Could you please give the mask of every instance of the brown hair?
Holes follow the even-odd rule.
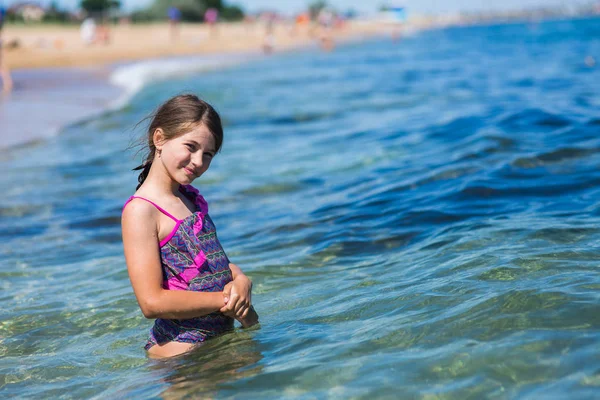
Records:
[[[147,132],[147,142],[148,152],[144,162],[133,170],[142,170],[138,178],[139,183],[136,190],[143,184],[149,172],[155,155],[156,149],[154,142],[154,133],[159,127],[162,131],[166,140],[170,140],[186,133],[199,124],[204,124],[214,137],[216,147],[215,152],[219,152],[221,148],[223,140],[223,131],[221,119],[219,115],[213,107],[193,94],[185,94],[173,97],[161,105],[153,114],[147,117],[152,119]]]

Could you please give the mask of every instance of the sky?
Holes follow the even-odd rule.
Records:
[[[464,11],[482,11],[516,9],[539,6],[572,5],[590,2],[592,0],[407,0],[399,2],[405,4],[409,12],[420,14],[437,14]],[[275,10],[288,15],[294,14],[304,9],[313,0],[225,0],[226,4],[235,4],[241,6],[246,12],[254,12],[263,9]],[[394,3],[394,0],[328,0],[329,4],[343,11],[351,9],[362,13],[371,14],[375,13],[382,4]],[[122,8],[128,11],[146,6],[154,0],[121,0]],[[81,0],[56,0],[60,6],[70,9],[76,9]],[[0,0],[0,4],[4,3],[7,6],[23,0]],[[52,0],[36,0],[42,4],[49,4]]]

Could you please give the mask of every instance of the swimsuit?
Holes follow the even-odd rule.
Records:
[[[175,221],[175,226],[171,233],[160,242],[160,252],[163,277],[163,288],[169,290],[186,290],[208,292],[222,292],[225,285],[233,280],[229,264],[229,260],[217,238],[215,226],[208,214],[208,204],[194,187],[181,185],[179,191],[192,201],[196,208],[194,213],[182,220],[176,218],[156,204],[145,198],[133,196],[128,199],[124,207],[132,200],[136,198],[149,202],[161,212]],[[163,344],[171,341],[189,343],[199,343],[226,331],[233,329],[234,320],[218,311],[204,316],[188,319],[156,319],[145,348],[147,350],[155,344]]]

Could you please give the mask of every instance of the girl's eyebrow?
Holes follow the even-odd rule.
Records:
[[[187,139],[187,140],[189,144],[193,144],[199,147],[201,147],[201,146],[198,142],[193,139]],[[208,148],[205,150],[213,153],[217,152],[212,148]]]
[[[199,145],[201,144],[193,139],[187,139],[187,143],[189,144],[193,144],[197,146],[201,146]]]

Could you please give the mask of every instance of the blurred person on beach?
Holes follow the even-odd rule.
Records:
[[[84,19],[80,27],[80,36],[84,44],[91,45],[95,43],[96,39],[96,35],[97,29],[96,24],[93,18],[89,17]]]
[[[393,42],[399,42],[401,39],[402,31],[405,23],[407,19],[407,14],[406,9],[403,2],[399,2],[397,1],[388,6],[385,6],[383,11],[384,17],[387,23],[391,25],[391,37]]]
[[[83,43],[87,45],[100,44],[108,45],[110,42],[110,30],[108,18],[103,17],[98,25],[95,19],[91,17],[85,18],[80,27],[80,36]]]
[[[233,329],[234,319],[240,322],[243,327],[249,327],[259,322],[251,302],[252,282],[237,265],[230,262],[217,237],[215,226],[208,213],[208,203],[191,183],[206,172],[213,158],[220,150],[223,140],[223,130],[220,117],[213,107],[192,94],[175,96],[167,101],[153,114],[145,139],[148,153],[144,162],[134,170],[141,170],[135,194],[128,199],[123,208],[122,217],[122,233],[125,258],[131,283],[140,308],[146,318],[156,318],[145,348],[151,357],[170,357],[190,351],[206,340]]]
[[[104,17],[101,22],[97,27],[96,34],[96,42],[102,44],[106,45],[110,44],[110,27],[109,23],[108,18]]]
[[[326,51],[330,51],[334,49],[335,45],[333,37],[333,27],[335,16],[333,12],[326,8],[320,10],[317,16],[317,21],[319,29],[319,39],[321,44],[321,48]]]
[[[302,32],[306,31],[307,27],[310,23],[310,16],[308,12],[304,12],[299,14],[295,17],[293,25],[290,34],[293,37],[297,36],[300,32]]]
[[[205,23],[207,23],[212,36],[214,37],[218,34],[217,27],[217,20],[218,22],[219,13],[217,9],[215,8],[208,8],[205,13],[204,18]]]
[[[3,27],[6,16],[6,11],[4,7],[0,5],[0,76],[2,80],[2,84],[3,92],[7,93],[11,91],[13,86],[13,83],[8,65],[7,66],[5,55],[3,54],[4,50],[3,41]]]
[[[181,11],[176,7],[172,6],[168,8],[167,14],[169,21],[169,25],[170,37],[171,41],[177,40],[179,36],[179,23],[181,19]]]
[[[266,54],[270,54],[274,51],[275,43],[274,27],[276,19],[275,13],[269,13],[265,15],[265,35],[263,39],[263,52]]]

